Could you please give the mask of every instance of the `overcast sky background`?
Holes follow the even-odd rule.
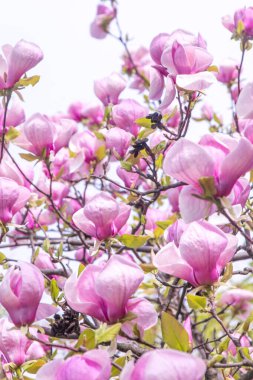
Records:
[[[44,60],[31,73],[41,75],[41,82],[34,88],[28,88],[23,93],[27,115],[37,112],[52,114],[59,111],[65,111],[69,103],[75,100],[89,101],[96,98],[93,94],[93,80],[108,75],[113,71],[121,69],[119,56],[124,52],[119,43],[108,36],[105,40],[97,40],[90,37],[89,32],[89,26],[94,18],[98,1],[92,0],[10,0],[1,2],[1,45],[8,43],[14,44],[21,38],[37,43],[42,49],[44,53]],[[119,0],[119,17],[122,29],[132,37],[133,41],[129,46],[149,45],[154,36],[162,32],[171,32],[177,28],[181,28],[196,33],[200,32],[208,43],[208,49],[215,57],[214,63],[221,63],[227,56],[240,60],[240,53],[237,42],[230,40],[230,33],[221,25],[221,16],[228,14],[233,14],[236,9],[252,5],[252,1],[245,0],[224,0],[220,1],[186,0]],[[246,56],[244,75],[253,81],[253,51]],[[225,93],[218,94],[215,87],[211,92],[211,99],[219,107]]]

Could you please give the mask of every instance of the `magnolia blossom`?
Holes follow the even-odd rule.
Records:
[[[208,215],[212,206],[211,202],[197,198],[195,195],[203,195],[203,190],[200,184],[200,179],[210,179],[214,185],[214,192],[213,196],[218,197],[228,196],[236,184],[240,177],[253,168],[253,146],[246,138],[242,138],[238,141],[227,136],[220,139],[213,135],[206,135],[201,140],[199,145],[184,138],[176,142],[167,153],[164,160],[164,170],[167,175],[170,175],[176,179],[190,185],[183,188],[179,196],[179,204],[181,213],[183,218],[186,223],[199,219]]]
[[[216,76],[217,80],[223,83],[229,84],[238,78],[238,63],[235,62],[231,60],[227,60],[227,61],[220,65],[218,69],[218,72]]]
[[[76,355],[71,357],[64,361],[63,359],[56,359],[48,363],[41,367],[37,373],[36,378],[38,380],[80,380],[84,379],[95,380],[109,380],[111,371],[111,363],[110,358],[108,354],[105,350],[100,349],[97,349],[86,352],[84,355]]]
[[[214,74],[206,71],[211,64],[213,59],[211,55],[207,52],[205,43],[200,35],[196,38],[191,34],[182,30],[178,30],[170,35],[162,34],[155,37],[151,43],[150,50],[151,55],[157,64],[151,68],[150,75],[150,91],[149,98],[155,100],[159,100],[162,96],[165,87],[165,93],[162,102],[159,107],[161,109],[168,107],[174,99],[176,94],[176,86],[180,89],[196,92],[208,88],[215,80]]]
[[[77,154],[76,158],[78,163],[79,161],[78,157],[78,153],[82,152],[83,154],[84,161],[89,164],[92,160],[93,161],[97,160],[97,153],[103,146],[104,148],[104,141],[97,138],[97,136],[92,132],[88,130],[84,130],[86,131],[75,133],[71,138],[69,142],[69,147],[71,151]]]
[[[2,305],[8,312],[13,323],[17,326],[33,323],[36,318],[36,315],[39,304],[44,291],[44,279],[42,274],[38,268],[32,264],[24,262],[20,262],[17,266],[12,266],[5,275],[0,287],[0,302]]]
[[[227,15],[222,18],[222,22],[223,24],[229,31],[233,33],[237,33],[237,29],[239,25],[239,23],[241,23],[241,27],[239,27],[240,30],[242,26],[244,35],[249,38],[253,38],[253,7],[250,7],[246,8],[246,7],[236,11],[234,14],[234,17]]]
[[[74,273],[66,282],[64,289],[66,299],[68,303],[73,309],[82,313],[87,314],[103,322],[112,323],[116,322],[122,318],[129,312],[136,314],[136,318],[133,321],[123,324],[122,329],[130,335],[132,335],[131,329],[136,323],[142,332],[157,323],[157,314],[152,305],[146,300],[141,298],[133,299],[129,299],[138,288],[144,277],[142,270],[131,259],[116,255],[110,258],[107,263],[88,265],[77,279]]]
[[[25,205],[28,200],[30,196],[30,191],[26,188],[17,184],[14,180],[4,177],[0,177],[0,222],[5,224],[11,222],[13,215],[19,211]]]
[[[126,86],[126,82],[124,78],[120,75],[119,74],[114,72],[110,76],[97,80],[94,81],[94,91],[96,96],[100,99],[102,103],[106,106],[110,104],[117,104],[118,102],[119,96]]]
[[[154,264],[160,271],[185,280],[195,286],[212,284],[218,280],[221,273],[225,266],[232,258],[235,252],[237,244],[237,239],[234,235],[226,234],[217,227],[205,221],[200,222],[194,222],[189,225],[180,237],[178,248],[174,243],[169,243],[159,251],[153,260]]]
[[[253,300],[253,292],[250,291],[245,289],[235,288],[234,289],[230,289],[223,291],[220,301],[223,304],[233,305],[233,306],[241,311],[249,311],[251,307],[251,303]]]
[[[158,349],[147,352],[140,357],[135,365],[133,361],[131,361],[127,364],[121,373],[120,380],[186,380],[202,380],[206,370],[206,365],[203,360],[190,354],[171,349]]]
[[[120,159],[124,158],[129,147],[132,139],[132,135],[121,128],[115,127],[109,130],[106,134],[106,148],[111,149],[115,157]]]
[[[77,122],[86,122],[84,123],[88,125],[100,124],[103,120],[104,114],[104,110],[102,105],[100,104],[86,104],[79,102],[75,102],[70,105],[68,109],[68,116]]]
[[[108,32],[107,30],[108,30],[109,25],[116,15],[116,10],[115,8],[111,8],[103,4],[99,4],[97,7],[97,11],[95,19],[92,23],[90,27],[90,32],[91,36],[98,39],[102,39],[105,38]]]
[[[121,128],[128,132],[132,133],[135,136],[137,136],[140,129],[140,126],[136,122],[137,119],[145,117],[148,113],[148,109],[140,104],[136,101],[132,99],[124,99],[118,105],[113,106],[112,111],[112,117],[117,127]]]
[[[32,43],[28,42],[24,40],[20,40],[13,48],[11,45],[4,45],[2,48],[5,58],[0,54],[0,90],[5,89],[12,88],[19,80],[24,74],[38,64],[43,58],[43,54],[40,48],[36,45]]]
[[[50,151],[54,151],[56,152],[62,148],[62,147],[67,146],[72,135],[76,130],[76,125],[71,119],[58,118],[57,123],[52,119],[48,118],[47,116],[36,113],[29,118],[20,129],[21,135],[15,140],[15,144],[37,156],[41,156],[42,154],[49,155]]]
[[[0,352],[3,356],[4,362],[7,363],[13,363],[18,366],[22,365],[25,361],[34,360],[45,356],[46,352],[49,348],[36,341],[29,340],[20,330],[16,329],[14,325],[4,318],[0,319]],[[38,335],[35,330],[31,330],[31,332],[34,336]]]
[[[236,106],[236,110],[239,117],[243,119],[253,119],[253,106],[252,108],[253,100],[253,83],[248,83],[242,90],[237,101]]]
[[[131,208],[127,205],[123,203],[117,203],[112,196],[104,192],[100,192],[100,193],[94,196],[85,206],[85,207],[76,212],[73,216],[73,220],[76,226],[85,233],[99,240],[103,240],[116,235],[125,224],[130,214]]]

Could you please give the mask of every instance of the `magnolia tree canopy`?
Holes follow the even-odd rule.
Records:
[[[2,100],[0,111],[0,262],[1,266],[0,303],[1,307],[0,336],[1,379],[76,380],[154,380],[253,379],[253,310],[252,245],[253,207],[251,190],[253,181],[253,85],[243,75],[243,65],[253,41],[253,8],[243,8],[235,11],[234,16],[223,16],[224,33],[234,40],[241,52],[241,62],[228,61],[217,67],[203,35],[183,30],[167,30],[154,37],[150,45],[133,51],[120,26],[116,1],[112,0],[98,4],[96,16],[90,27],[91,36],[98,39],[115,38],[122,44],[122,71],[109,73],[106,78],[94,78],[94,92],[98,100],[94,104],[77,102],[61,113],[51,116],[35,113],[27,119],[22,104],[26,86],[38,85],[39,75],[30,76],[28,72],[43,60],[43,52],[36,44],[21,40],[13,47],[7,44],[3,46],[0,58],[0,93]],[[225,123],[208,102],[205,91],[217,81],[224,85],[231,101],[230,120]],[[210,131],[198,139],[202,125]],[[189,129],[195,137],[194,142],[189,137]]]

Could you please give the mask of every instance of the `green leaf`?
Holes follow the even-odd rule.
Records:
[[[95,331],[91,329],[85,329],[80,335],[77,342],[76,347],[77,348],[81,347],[82,346],[86,347],[88,349],[93,349],[97,346],[96,345]]]
[[[206,297],[202,296],[200,296],[192,294],[188,294],[187,296],[187,300],[189,307],[195,310],[200,309],[205,309],[206,307],[207,301]]]
[[[127,234],[121,235],[123,236],[118,237],[118,240],[126,246],[126,247],[131,248],[138,248],[144,245],[150,238],[149,236],[138,236]]]
[[[39,369],[44,365],[46,364],[46,361],[42,359],[39,359],[35,361],[34,360],[24,363],[24,365],[22,365],[22,369],[26,372],[33,374],[36,374]]]
[[[144,129],[142,129],[139,134],[138,133],[137,139],[143,139],[147,137],[151,134],[155,132],[155,130],[150,128],[151,129],[146,128]]]
[[[19,153],[20,157],[26,160],[27,161],[34,161],[39,159],[40,158],[30,153]]]
[[[96,152],[96,156],[99,162],[100,161],[106,156],[106,150],[105,145],[103,145],[99,147]]]
[[[189,337],[187,332],[183,326],[171,315],[165,312],[162,312],[161,321],[162,334],[164,342],[171,348],[181,351],[187,352],[189,349]]]
[[[78,278],[79,276],[83,271],[85,269],[85,265],[84,265],[81,263],[80,262],[78,269]]]
[[[117,365],[123,368],[126,362],[127,356],[122,356],[118,358],[113,362]],[[119,375],[120,374],[120,370],[117,368],[113,366],[112,365],[111,376],[111,377],[115,377]]]
[[[117,323],[113,325],[105,328],[103,324],[97,331],[96,329],[96,340],[98,344],[102,343],[103,342],[110,342],[117,337],[118,334],[121,328],[121,323]]]
[[[0,254],[0,264],[4,262],[2,261],[5,261],[6,257],[1,251]]]
[[[224,356],[219,354],[217,355],[215,355],[208,363],[208,368],[212,367],[213,365],[217,363],[222,361],[224,358]]]
[[[166,141],[162,141],[152,149],[152,151],[155,155],[156,154],[162,151],[162,149],[163,151],[167,143]]]
[[[226,265],[224,273],[220,281],[222,282],[226,282],[232,277],[233,273],[233,266],[232,262],[231,262]]]
[[[52,279],[50,283],[50,288],[51,296],[55,303],[56,301],[57,303],[57,298],[59,294],[60,291],[58,287],[57,283],[55,279]]]
[[[127,171],[131,171],[132,167],[132,164],[128,162],[121,161],[121,167]]]
[[[17,84],[18,88],[20,86],[25,86],[25,87],[30,85],[34,86],[39,82],[40,78],[40,76],[36,75],[28,78],[24,78],[20,79],[18,83]]]
[[[245,334],[249,329],[250,325],[253,320],[253,313],[252,311],[245,321],[242,326],[242,329]]]
[[[220,354],[228,349],[229,341],[230,343],[230,339],[231,338],[227,337],[218,345],[217,352]]]
[[[15,139],[20,135],[20,131],[19,131],[15,128],[14,127],[10,127],[7,132],[5,136],[5,139],[7,142]]]
[[[50,242],[48,238],[47,237],[44,241],[42,246],[43,250],[46,250],[44,251],[49,252],[50,248]]]
[[[151,128],[151,119],[148,119],[144,117],[145,118],[140,118],[136,120],[135,121],[136,124],[143,127],[147,128]]]
[[[164,221],[158,221],[157,220],[156,225],[159,227],[164,230],[171,225],[175,223],[177,219],[177,215],[175,214],[173,214],[170,218]]]

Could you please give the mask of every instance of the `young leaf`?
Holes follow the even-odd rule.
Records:
[[[126,246],[126,247],[131,248],[138,248],[144,245],[150,238],[149,236],[138,236],[127,234],[121,235],[123,236],[118,237],[118,240]]]
[[[181,351],[187,352],[189,349],[189,337],[187,332],[183,326],[170,314],[163,312],[162,315],[161,320],[162,334],[164,342],[171,348]]]
[[[200,309],[205,309],[206,307],[207,301],[206,297],[202,296],[200,296],[192,294],[188,294],[187,296],[187,300],[189,307],[195,310]]]

